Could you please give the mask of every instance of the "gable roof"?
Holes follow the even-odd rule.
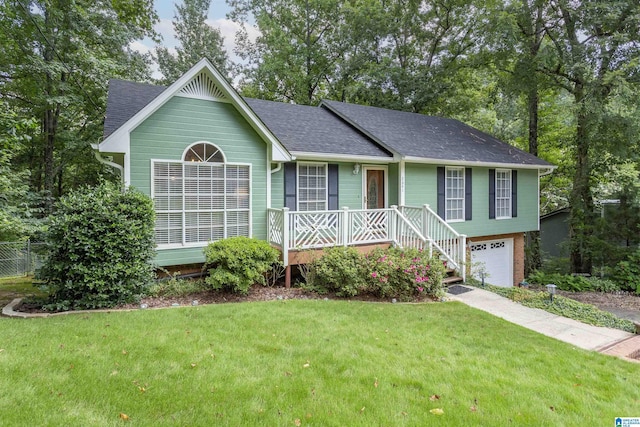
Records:
[[[551,164],[528,153],[501,141],[496,138],[457,120],[367,106],[323,100],[321,106],[333,112],[360,130],[382,146],[409,160],[437,163],[467,164],[484,163],[495,165],[526,166],[540,168],[552,168]]]
[[[128,83],[138,87],[131,92],[125,92],[121,89],[130,89],[134,86],[115,84],[120,90],[107,100],[112,102],[113,106],[107,109],[114,117],[105,119],[105,138],[98,146],[98,151],[128,153],[130,149],[130,133],[147,118],[174,96],[185,96],[206,99],[212,99],[232,103],[238,111],[265,142],[271,145],[273,161],[284,161],[291,160],[291,156],[278,140],[248,106],[235,90],[207,59],[203,58],[169,87],[163,89],[151,85]],[[125,183],[129,182],[130,168],[128,164],[130,156],[125,156]]]
[[[365,157],[380,157],[384,160],[391,160],[392,155],[381,147],[373,143],[364,135],[326,109],[310,106],[290,104],[279,102],[245,98],[246,102],[292,154],[301,157],[308,157],[314,154],[326,157],[340,155],[351,158],[360,156]]]

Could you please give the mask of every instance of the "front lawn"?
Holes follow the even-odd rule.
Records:
[[[93,314],[77,314],[41,319],[0,319],[0,425],[196,425],[335,426],[414,425],[613,425],[617,416],[637,416],[640,405],[640,365],[585,351],[535,333],[459,303],[393,304],[314,300],[291,300]]]
[[[40,290],[34,286],[32,277],[26,276],[18,276],[12,277],[0,278],[0,308],[3,307],[15,298],[21,298],[27,295],[40,295],[42,294]]]

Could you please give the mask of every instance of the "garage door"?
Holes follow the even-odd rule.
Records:
[[[472,270],[478,269],[477,265],[483,265],[487,274],[485,282],[498,286],[505,287],[509,287],[513,286],[513,239],[496,240],[471,243],[471,252]]]

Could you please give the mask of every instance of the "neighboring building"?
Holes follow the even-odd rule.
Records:
[[[488,282],[508,287],[524,279],[524,232],[539,228],[539,176],[553,170],[553,165],[455,120],[331,101],[313,107],[242,98],[206,59],[201,61],[169,88],[114,80],[110,82],[104,140],[95,148],[122,172],[125,185],[132,185],[153,198],[156,210],[157,264],[164,266],[204,262],[202,249],[208,242],[240,234],[267,240],[282,250],[285,264],[301,262],[300,250],[339,245],[393,244],[437,249],[464,277],[470,252],[471,263],[484,262],[489,273]]]

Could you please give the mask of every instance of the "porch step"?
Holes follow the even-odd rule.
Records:
[[[446,277],[442,280],[442,283],[446,285],[450,285],[460,283],[464,282],[463,281],[462,277],[456,276],[451,275]]]

